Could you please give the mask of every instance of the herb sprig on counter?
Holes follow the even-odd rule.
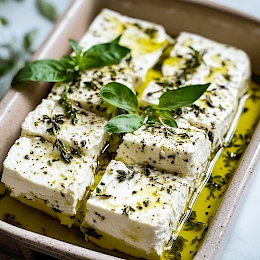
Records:
[[[56,60],[46,59],[34,61],[25,65],[25,67],[20,70],[14,78],[12,84],[14,85],[21,82],[26,81],[51,82],[66,82],[71,81],[78,78],[80,71],[83,71],[96,68],[117,64],[128,54],[130,53],[130,49],[119,45],[118,41],[120,36],[113,41],[109,43],[99,44],[92,47],[84,52],[80,45],[74,40],[68,40],[71,46],[75,53],[74,56],[67,55],[63,56],[60,60]]]
[[[104,101],[129,113],[127,114],[122,114],[113,118],[105,125],[104,130],[113,133],[123,133],[132,132],[138,129],[144,124],[151,124],[160,123],[169,127],[174,128],[178,127],[177,123],[172,116],[171,112],[180,108],[191,104],[197,100],[207,89],[209,87],[210,83],[202,85],[193,85],[184,87],[174,90],[169,90],[162,94],[159,100],[159,105],[152,105],[143,110],[139,109],[137,97],[128,87],[120,83],[112,82],[101,88],[99,95]]]

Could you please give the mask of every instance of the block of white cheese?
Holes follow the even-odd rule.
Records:
[[[173,232],[176,228],[181,217],[185,209],[186,204],[193,189],[190,183],[185,179],[151,167],[143,167],[136,165],[126,165],[119,161],[112,160],[106,170],[106,171],[99,184],[86,203],[87,211],[83,222],[80,229],[85,233],[86,239],[91,241],[100,246],[110,249],[115,249],[140,258],[155,259],[159,259],[166,245],[169,241]]]
[[[238,102],[238,98],[231,95],[229,90],[224,87],[218,86],[216,84],[212,84],[204,94],[196,101],[192,105],[182,108],[175,113],[173,113],[176,119],[185,119],[190,124],[199,128],[207,131],[213,144],[212,148],[214,149],[223,143],[225,135],[230,127],[237,109]],[[159,99],[162,94],[168,90],[177,89],[173,85],[173,83],[169,76],[161,79],[161,81],[151,81],[142,94],[141,101],[142,106],[145,106],[159,103]],[[189,84],[194,85],[202,83],[196,80],[189,80]]]
[[[96,114],[77,108],[77,113],[76,115],[77,121],[74,125],[71,118],[67,118],[65,111],[62,105],[55,101],[51,100],[43,100],[41,104],[33,111],[29,113],[22,125],[22,136],[40,136],[54,143],[58,137],[65,145],[75,149],[94,160],[99,156],[106,142],[110,137],[108,133],[103,130],[103,128],[107,121],[104,117],[97,116]]]
[[[190,106],[184,107],[177,113],[176,117],[179,118],[185,119],[192,125],[198,128],[206,130],[208,134],[209,138],[212,143],[212,149],[215,149],[224,143],[224,137],[231,125],[237,110],[238,101],[237,98],[233,98],[230,94],[226,89],[221,89],[217,88],[210,88],[210,91],[208,91],[198,100],[194,104]]]
[[[3,176],[1,181],[11,190],[11,196],[19,200],[28,205],[47,212],[51,215],[60,219],[61,223],[70,226],[73,224],[77,210],[89,186],[93,184],[96,164],[91,158],[74,156],[70,163],[66,163],[62,158],[60,152],[49,142],[39,137],[30,138],[22,137],[15,142],[10,150],[7,157],[4,162]]]
[[[80,43],[85,51],[94,45],[109,42],[121,35],[119,44],[128,48],[131,49],[131,58],[128,57],[122,61],[125,67],[129,67],[131,71],[136,85],[144,81],[147,71],[156,64],[160,57],[169,40],[169,37],[162,26],[151,22],[125,16],[111,10],[103,9],[90,26]]]
[[[163,75],[166,76],[172,76],[182,81],[181,84],[189,85],[190,84],[189,80],[195,80],[201,84],[210,82],[215,85],[212,87],[221,86],[230,90],[230,95],[237,97],[241,97],[247,90],[249,81],[251,77],[250,60],[247,54],[243,51],[233,47],[225,45],[192,33],[182,32],[177,38],[176,43],[170,54],[170,56],[164,63],[162,67]],[[183,78],[183,68],[187,68],[187,65],[191,67],[197,67],[188,71],[186,69],[186,76]],[[199,60],[200,66],[195,66],[196,60]],[[201,61],[195,57],[202,57]]]
[[[173,131],[162,126],[144,126],[135,131],[135,132],[124,135],[123,140],[118,149],[116,159],[122,161],[127,164],[141,164],[139,165],[147,164],[162,170],[164,170],[174,174],[182,174],[188,176],[196,181],[201,177],[201,175],[205,170],[210,154],[211,148],[211,144],[205,131],[196,128],[196,127],[179,124],[179,128],[177,128]]]
[[[155,81],[151,81],[143,92],[140,100],[142,105],[145,106],[152,104],[158,104],[160,96],[166,91],[189,85],[193,85],[211,83],[204,95],[191,106],[182,109],[182,111],[178,111],[178,117],[186,120],[192,125],[207,131],[213,144],[213,150],[223,143],[224,137],[228,130],[231,124],[237,109],[238,99],[246,92],[251,75],[250,66],[250,61],[246,53],[233,47],[218,43],[200,36],[190,33],[182,32],[177,38],[176,43],[170,54],[169,58],[165,60],[162,67],[163,77]]]
[[[104,102],[99,96],[100,89],[105,85],[112,82],[117,82],[123,84],[128,87],[134,92],[133,81],[128,68],[124,68],[123,66],[119,65],[113,65],[115,66],[106,67],[95,70],[91,70],[87,71],[81,75],[81,78],[79,83],[72,84],[69,89],[70,90],[67,95],[69,99],[72,102],[86,110],[102,116],[109,117],[113,116],[116,112],[116,108],[104,103]],[[64,84],[55,84],[51,92],[48,97],[48,99],[56,100],[60,100],[62,94],[64,90]]]
[[[68,95],[72,101],[77,102],[83,108],[103,116],[112,117],[115,113],[115,109],[108,106],[103,102],[99,96],[100,88],[110,82],[119,82],[134,90],[138,85],[144,81],[148,70],[156,64],[160,57],[164,49],[170,40],[163,27],[154,23],[127,17],[110,10],[104,9],[95,19],[80,43],[84,51],[95,45],[110,42],[121,35],[119,43],[121,45],[127,47],[131,50],[131,54],[123,59],[120,64],[92,70],[88,70],[82,73],[80,83],[73,87],[73,92]],[[59,99],[64,87],[60,84],[56,84],[48,98],[56,100]]]

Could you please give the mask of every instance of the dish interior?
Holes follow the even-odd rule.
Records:
[[[225,193],[242,156],[253,134],[260,117],[259,105],[260,107],[260,95],[259,86],[252,81],[248,93],[250,95],[246,102],[231,144],[227,146],[216,163],[211,177],[206,185],[203,189],[193,209],[193,213],[184,226],[181,231],[171,250],[164,255],[163,259],[175,259],[175,257],[180,256],[184,259],[192,259],[201,245],[211,223]],[[62,225],[55,219],[45,213],[29,207],[10,197],[3,184],[0,182],[0,219],[13,225],[76,245],[97,251],[117,256],[125,256],[121,253],[107,250],[96,246],[90,242],[85,242],[84,237],[76,227],[70,229]]]
[[[198,250],[220,203],[238,165],[239,161],[249,142],[260,118],[260,110],[259,112],[260,100],[259,85],[251,81],[249,92],[250,96],[247,100],[232,142],[231,146],[226,147],[216,164],[213,171],[212,177],[201,193],[199,198],[195,205],[193,215],[194,219],[190,218],[187,224],[183,228],[180,235],[176,241],[173,249],[164,256],[165,259],[173,259],[180,254],[183,259],[192,259]],[[248,28],[242,23],[237,25],[242,29],[232,37],[228,37],[228,31],[224,29],[228,21],[216,23],[216,11],[211,10],[212,14],[209,19],[209,23],[216,30],[208,31],[209,25],[195,27],[192,25],[196,19],[201,26],[201,16],[196,15],[193,9],[187,5],[185,6],[186,10],[183,9],[184,4],[178,3],[171,5],[170,1],[165,1],[165,5],[158,5],[159,1],[142,1],[142,3],[133,0],[120,2],[112,1],[108,2],[99,0],[95,2],[91,1],[93,9],[86,22],[88,24],[103,7],[109,8],[127,15],[153,21],[163,25],[171,35],[176,35],[183,30],[193,32],[223,42],[223,34],[226,43],[231,44],[246,50],[251,57],[255,57],[256,47],[250,50],[250,46],[245,44],[242,36]],[[100,252],[117,256],[125,257],[124,254],[99,248],[91,243],[86,243],[83,236],[77,228],[69,229],[59,224],[59,222],[42,212],[26,206],[12,198],[6,193],[2,184],[0,182],[0,219],[14,225],[28,230]],[[256,40],[260,40],[260,36],[246,40],[254,45]],[[259,72],[254,60],[253,65],[254,72]],[[236,16],[229,20],[230,25],[235,22]],[[192,9],[192,19],[187,19],[191,13]],[[209,9],[205,8],[202,12],[206,13]],[[169,23],[173,17],[174,23]],[[156,18],[151,14],[157,13]],[[83,35],[79,35],[77,40],[78,40]],[[149,8],[143,8],[149,4]],[[195,4],[193,8],[198,8]],[[33,108],[29,108],[27,112]]]

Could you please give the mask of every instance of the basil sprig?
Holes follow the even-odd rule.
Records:
[[[115,82],[111,82],[101,88],[99,95],[105,101],[110,104],[128,112],[128,114],[122,114],[113,118],[105,125],[104,130],[113,133],[123,133],[132,132],[141,127],[144,123],[149,124],[161,123],[171,128],[175,128],[178,127],[177,123],[172,116],[170,112],[192,104],[194,102],[206,91],[210,84],[211,83],[186,86],[175,90],[169,90],[162,94],[159,100],[159,104],[149,106],[143,110],[138,109],[138,101],[136,95],[125,85]]]
[[[136,130],[142,126],[144,121],[142,117],[136,114],[121,114],[123,115],[119,115],[113,118],[104,126],[104,130],[107,132],[116,133],[125,133],[132,132]]]
[[[12,84],[14,85],[20,82],[27,81],[50,82],[67,82],[75,79],[79,76],[79,72],[91,69],[117,64],[129,53],[131,50],[118,44],[118,38],[113,41],[109,43],[99,44],[92,47],[84,52],[77,42],[73,40],[68,40],[71,46],[75,53],[75,56],[71,56],[67,55],[63,56],[59,61],[55,60],[48,59],[40,60],[29,63],[23,68],[19,71],[13,80]]]
[[[104,100],[112,105],[125,110],[129,112],[134,113],[138,112],[138,101],[134,93],[129,88],[124,85],[120,83],[115,82],[111,82],[101,88],[99,95]]]
[[[156,108],[160,110],[172,111],[177,109],[191,104],[197,100],[207,89],[209,87],[210,83],[202,85],[192,85],[181,88],[174,90],[168,90],[167,92],[163,93],[159,99],[159,104]]]
[[[119,108],[129,112],[129,114],[125,114],[119,115],[113,118],[105,125],[104,130],[108,132],[115,133],[123,133],[132,132],[140,128],[143,124],[143,117],[138,114],[138,102],[137,98],[133,92],[126,86],[120,83],[115,82],[111,82],[101,88],[99,95],[103,100],[112,105]]]

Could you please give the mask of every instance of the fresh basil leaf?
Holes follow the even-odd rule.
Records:
[[[8,20],[4,17],[0,17],[0,24],[3,26],[7,26],[8,24]]]
[[[118,44],[119,44],[119,43],[121,36],[120,34],[119,36],[112,41],[111,42],[111,43]]]
[[[168,112],[164,111],[162,112],[161,112],[159,117],[160,117],[164,124],[165,124],[171,127],[178,128],[178,124],[177,123],[174,119]]]
[[[82,47],[75,41],[71,39],[69,39],[69,42],[72,48],[75,52],[77,56],[80,56],[82,52]]]
[[[13,80],[12,84],[15,84],[24,81],[29,81],[50,82],[63,82],[71,79],[72,75],[72,73],[66,72],[66,68],[58,61],[52,60],[40,60],[29,63],[19,71]]]
[[[162,94],[160,98],[159,99],[159,105],[155,107],[160,110],[167,110],[169,111],[177,109],[191,104],[197,100],[207,89],[209,87],[210,83],[202,85],[192,85],[184,87],[174,90],[169,90]]]
[[[31,49],[32,46],[36,36],[37,32],[37,30],[35,29],[29,32],[24,36],[23,43],[25,49],[27,50]]]
[[[83,70],[105,66],[119,63],[122,58],[131,51],[129,49],[114,43],[110,43],[102,44],[94,46],[87,51],[82,55],[82,48],[74,41],[70,39],[70,44],[76,53],[76,57],[67,55],[62,57],[60,61],[52,60],[41,60],[33,62],[28,64],[21,70],[17,74],[13,81],[13,84],[23,81],[31,81],[54,82],[62,82],[72,80],[76,78],[79,74],[79,70]],[[25,40],[24,44],[26,48],[29,48],[31,44],[31,35],[28,35]]]
[[[138,111],[138,102],[137,98],[133,92],[126,86],[120,83],[115,82],[111,82],[101,88],[99,95],[101,98],[112,105],[130,112],[134,113]]]
[[[130,53],[130,49],[127,48],[114,43],[104,43],[106,44],[102,44],[96,45],[90,48],[90,49],[83,53],[83,55],[80,60],[79,65],[80,69],[85,70],[96,68],[117,64],[129,53]]]
[[[43,16],[49,20],[53,22],[55,22],[57,20],[58,16],[57,12],[55,8],[49,1],[45,0],[37,0],[37,5],[38,9]]]
[[[63,69],[69,68],[73,69],[77,66],[77,62],[75,57],[68,55],[64,55],[60,60],[60,64],[65,68]]]
[[[126,133],[135,131],[143,125],[143,119],[141,116],[134,114],[123,114],[113,118],[104,126],[104,130],[107,132],[116,133]]]

